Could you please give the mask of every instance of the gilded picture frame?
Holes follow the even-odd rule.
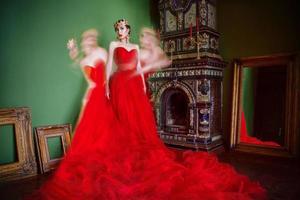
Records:
[[[39,167],[40,173],[45,173],[54,169],[58,166],[60,162],[63,158],[67,151],[70,145],[71,141],[71,136],[70,136],[72,129],[71,124],[64,124],[62,125],[53,125],[36,127],[35,129],[35,133],[36,143],[39,161]],[[59,138],[61,142],[62,152],[62,156],[57,158],[51,158],[48,143],[48,138],[58,137]]]
[[[12,125],[15,139],[17,159],[16,162],[9,163],[0,165],[0,182],[5,182],[7,181],[20,179],[36,175],[37,173],[37,165],[35,156],[34,152],[34,148],[32,132],[31,117],[31,112],[29,108],[25,107],[20,107],[16,108],[0,108],[0,125]]]
[[[299,54],[295,53],[271,55],[256,57],[250,57],[235,59],[233,62],[233,86],[232,105],[231,118],[230,145],[232,150],[245,152],[266,155],[284,157],[294,157],[299,156],[299,138],[300,102],[300,77]],[[248,144],[240,142],[240,131],[242,103],[242,90],[243,68],[246,67],[264,67],[273,66],[276,65],[281,65],[285,66],[287,70],[286,93],[285,95],[286,107],[285,113],[282,114],[285,116],[285,122],[286,131],[284,141],[284,145],[279,147],[274,147]]]

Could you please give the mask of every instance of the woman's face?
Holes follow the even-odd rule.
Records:
[[[152,36],[147,33],[142,33],[140,37],[140,43],[142,48],[151,48],[154,44],[153,36]]]
[[[119,24],[117,28],[116,33],[118,37],[118,39],[122,40],[127,38],[129,33],[129,29],[127,28],[125,24],[121,23],[122,24]]]
[[[97,40],[94,38],[85,38],[81,43],[82,50],[85,55],[87,55],[91,54],[97,45]]]

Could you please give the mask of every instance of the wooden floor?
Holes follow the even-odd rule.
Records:
[[[219,155],[220,161],[228,163],[234,166],[237,171],[250,177],[250,179],[259,181],[267,190],[270,199],[279,200],[296,200],[300,199],[300,165],[298,161],[279,158],[269,157],[247,154],[232,152],[225,152]],[[22,199],[26,195],[30,194],[49,178],[50,174],[46,174],[26,179],[3,184],[0,184],[0,200],[9,200]]]
[[[272,157],[241,153],[225,153],[219,157],[220,161],[228,163],[235,167],[237,171],[250,177],[251,180],[256,180],[260,182],[263,187],[267,190],[269,198],[273,200],[300,200],[300,162],[298,161],[285,158]]]

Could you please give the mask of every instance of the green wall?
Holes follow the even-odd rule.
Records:
[[[152,24],[150,18],[150,0],[144,0],[45,0],[41,1],[35,0],[9,0],[1,2],[0,13],[0,108],[11,107],[26,106],[31,108],[32,112],[32,127],[51,124],[75,123],[80,107],[82,97],[85,91],[86,84],[79,68],[73,65],[68,56],[68,52],[66,48],[67,40],[72,37],[79,39],[82,32],[87,29],[92,28],[96,28],[102,33],[99,39],[101,45],[107,48],[110,41],[115,39],[113,25],[115,21],[121,18],[125,18],[130,22],[132,29],[131,42],[138,42],[138,32],[142,26],[149,26]],[[13,142],[8,143],[1,139],[0,146],[4,146],[11,150],[7,145]],[[12,155],[11,151],[6,153]],[[2,157],[0,163],[3,163]]]
[[[296,0],[278,0],[274,1],[270,0],[225,0],[218,0],[217,7],[217,22],[218,30],[220,33],[220,53],[228,64],[225,70],[224,75],[223,110],[223,125],[226,142],[229,143],[231,111],[232,91],[232,85],[233,73],[232,60],[236,58],[252,56],[258,56],[279,53],[300,51],[300,41],[299,37],[300,33],[300,22],[299,18],[300,8],[300,3]]]
[[[132,41],[137,43],[137,31],[144,25],[151,25],[151,17],[157,21],[158,17],[156,7],[157,3],[153,0],[75,0],[45,0],[41,1],[33,0],[7,0],[1,2],[0,15],[0,107],[29,106],[32,110],[32,121],[33,127],[50,124],[75,123],[80,106],[82,97],[86,86],[80,70],[73,66],[69,59],[66,44],[69,37],[79,37],[81,32],[92,27],[101,30],[100,42],[104,47],[108,46],[109,42],[115,38],[112,26],[115,20],[123,17],[128,19],[132,26]],[[228,64],[224,74],[223,118],[224,132],[227,139],[230,129],[232,85],[232,69],[231,62],[233,58],[262,55],[300,50],[299,29],[300,22],[297,18],[300,11],[299,3],[295,0],[279,0],[275,1],[267,0],[218,0],[217,6],[218,24],[218,29],[220,33],[220,53]]]

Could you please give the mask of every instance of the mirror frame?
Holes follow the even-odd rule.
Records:
[[[289,53],[287,54],[280,54],[255,57],[248,57],[236,59],[233,62],[233,68],[234,72],[233,83],[232,108],[231,115],[230,147],[230,148],[239,151],[253,153],[267,155],[285,157],[294,157],[299,155],[299,138],[300,100],[299,102],[300,94],[300,83],[299,79],[300,75],[299,64],[299,53]],[[280,147],[265,146],[245,143],[240,142],[240,126],[241,120],[242,98],[242,87],[243,67],[269,67],[275,65],[283,65],[287,67],[286,95],[285,126],[286,127],[284,145]]]

